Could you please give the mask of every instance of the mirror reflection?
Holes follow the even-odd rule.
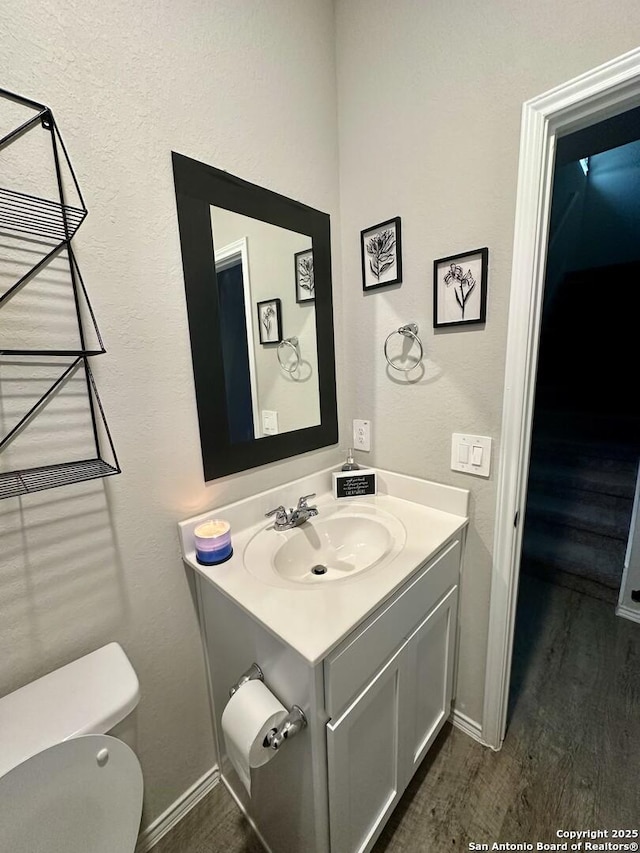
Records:
[[[310,236],[211,205],[210,210],[218,294],[220,308],[219,321],[228,416],[229,439],[232,444],[321,425],[312,238]]]

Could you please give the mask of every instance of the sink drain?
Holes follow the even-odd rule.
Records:
[[[311,569],[311,573],[315,575],[324,575],[328,571],[326,566],[322,565],[316,565]]]

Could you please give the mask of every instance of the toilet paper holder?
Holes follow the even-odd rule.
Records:
[[[248,669],[242,674],[240,678],[229,690],[229,696],[232,697],[237,691],[241,687],[247,682],[251,680],[259,680],[264,682],[264,675],[259,665],[254,662],[249,669]]]
[[[298,705],[294,705],[287,715],[277,728],[272,729],[266,734],[263,743],[263,747],[278,750],[282,745],[286,739],[290,739],[308,725],[303,711]]]
[[[304,712],[298,705],[294,705],[277,728],[273,728],[264,736],[263,747],[278,750],[286,740],[291,738],[308,725]],[[239,680],[229,689],[230,698],[248,681],[257,680],[264,682],[264,673],[258,664],[254,662],[241,676]]]

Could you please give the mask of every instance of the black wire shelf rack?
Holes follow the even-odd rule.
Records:
[[[68,254],[70,286],[72,290],[76,316],[78,336],[77,345],[66,348],[43,345],[35,348],[15,348],[0,345],[0,357],[14,356],[26,359],[25,369],[29,375],[29,359],[67,356],[73,359],[50,386],[7,433],[0,437],[0,454],[18,438],[77,370],[84,368],[85,388],[90,416],[95,455],[80,460],[22,468],[18,470],[0,471],[0,499],[23,496],[35,492],[114,475],[121,472],[111,435],[87,357],[103,354],[105,349],[91,304],[70,242],[88,213],[72,164],[50,108],[32,100],[0,88],[0,105],[8,100],[33,112],[26,119],[0,138],[0,151],[27,133],[44,132],[50,135],[52,156],[58,199],[52,199],[29,194],[7,187],[0,187],[0,233],[10,238],[12,246],[39,245],[42,254],[35,263],[0,295],[0,309],[48,263],[65,250]],[[76,204],[67,203],[62,163],[65,163],[78,199]],[[92,343],[88,343],[84,326],[87,319],[94,332]]]
[[[120,473],[121,468],[109,464],[100,458],[96,458],[74,462],[62,463],[0,474],[0,499],[23,496],[35,492],[109,476]]]
[[[11,234],[15,233],[31,237],[63,242],[73,237],[87,215],[86,209],[0,187],[0,230]]]
[[[106,351],[93,309],[78,265],[69,242],[65,242],[55,250],[58,254],[63,245],[68,253],[70,286],[74,289],[74,301],[79,332],[78,341],[82,345],[73,347],[67,347],[13,348],[0,346],[0,356],[92,356],[104,354]],[[0,309],[22,286],[26,286],[37,270],[43,264],[39,264],[14,284],[0,297]],[[86,347],[86,335],[79,333],[83,329],[82,304],[86,305],[86,310],[94,336],[94,346]]]
[[[93,458],[9,471],[0,474],[0,499],[19,496],[42,490],[116,474],[121,472],[112,438],[93,375],[86,357],[78,356],[70,364],[65,366],[62,372],[36,402],[4,436],[0,437],[0,453],[14,441],[54,396],[80,369],[84,369],[96,456]],[[103,458],[102,448],[105,444],[110,452],[111,464]],[[103,439],[100,438],[100,422],[102,427]]]

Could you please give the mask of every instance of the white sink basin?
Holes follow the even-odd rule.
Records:
[[[400,520],[389,513],[369,505],[351,503],[328,510],[321,508],[320,514],[297,528],[287,531],[276,531],[272,525],[259,531],[248,543],[244,553],[244,567],[252,574],[267,583],[288,586],[327,584],[346,581],[391,561],[402,549],[406,540],[406,531]]]

